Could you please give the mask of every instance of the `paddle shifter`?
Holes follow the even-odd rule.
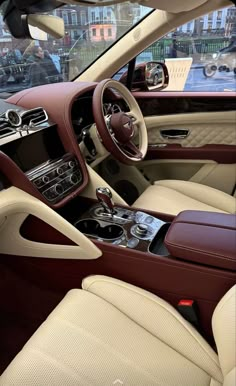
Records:
[[[114,215],[116,213],[112,199],[112,194],[109,188],[104,187],[100,187],[96,189],[96,195],[98,200],[102,206],[104,210],[104,212],[110,214],[110,215]]]

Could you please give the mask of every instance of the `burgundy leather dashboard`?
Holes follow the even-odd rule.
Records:
[[[181,259],[206,265],[225,269],[229,270],[236,271],[236,215],[209,212],[195,211],[183,211],[174,220],[165,238],[165,243],[171,255]]]
[[[71,109],[74,101],[80,94],[95,88],[96,83],[74,82],[64,82],[36,87],[24,90],[8,98],[7,102],[29,109],[38,106],[42,107],[48,112],[51,119],[57,124],[58,132],[64,147],[65,151],[75,156],[79,162],[83,177],[83,182],[77,190],[69,194],[58,203],[50,206],[57,208],[64,205],[76,196],[87,186],[88,180],[88,174],[86,165],[83,156],[80,151],[73,128],[71,120]],[[42,200],[43,199],[31,185],[32,185],[25,177],[18,167],[8,176],[11,183]],[[2,157],[0,156],[1,162],[5,161],[6,169],[10,166],[10,161],[8,157]]]

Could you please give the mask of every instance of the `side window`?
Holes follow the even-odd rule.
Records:
[[[136,59],[136,64],[151,61],[158,61],[166,63],[169,73],[170,80],[168,88],[164,90],[175,91],[202,91],[213,92],[236,91],[236,7],[228,7],[208,14],[185,24],[181,26],[153,44],[143,51]]]

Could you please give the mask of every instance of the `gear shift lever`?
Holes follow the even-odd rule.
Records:
[[[102,206],[104,210],[104,212],[110,214],[110,215],[114,215],[115,214],[114,205],[112,199],[112,194],[109,188],[104,187],[100,187],[96,189],[96,195],[98,200]]]

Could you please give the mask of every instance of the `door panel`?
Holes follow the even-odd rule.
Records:
[[[161,179],[175,179],[188,180],[214,187],[232,195],[236,181],[236,103],[231,94],[224,97],[221,95],[204,95],[200,98],[200,93],[194,94],[178,93],[178,99],[175,93],[157,93],[156,98],[152,95],[135,94],[136,98],[143,112],[148,132],[149,146],[147,156],[140,166],[142,172],[151,183]]]
[[[235,125],[236,115],[236,111],[231,111],[227,112],[216,112],[202,113],[180,114],[165,116],[146,117],[145,120],[148,131],[149,145],[160,144],[179,144],[183,147],[201,147],[209,144],[220,145],[232,145],[236,146],[236,129]],[[184,138],[176,138],[178,135],[178,130],[181,137],[183,131],[186,131],[186,136],[183,135]],[[169,139],[162,135],[166,132],[170,135]],[[171,131],[173,131],[173,139],[171,136]]]

